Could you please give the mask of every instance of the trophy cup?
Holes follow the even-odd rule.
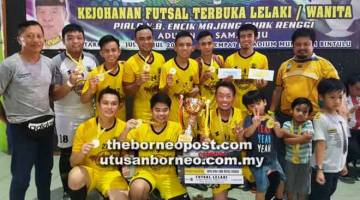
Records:
[[[74,85],[73,89],[75,93],[79,95],[80,97],[82,93],[82,90],[85,84],[84,73],[81,74],[83,75],[79,75],[78,79]]]
[[[184,102],[183,101],[184,106],[184,110],[189,114],[189,119],[193,119],[194,117],[196,120],[196,117],[204,106],[204,102],[197,98],[186,98]],[[184,142],[191,142],[192,140],[192,126],[190,120],[188,120],[188,124],[186,130],[185,128],[184,134],[179,136],[179,141]]]

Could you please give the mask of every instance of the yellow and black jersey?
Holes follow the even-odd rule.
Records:
[[[169,142],[176,143],[180,134],[182,134],[182,130],[180,124],[176,122],[168,121],[164,129],[157,133],[150,124],[142,124],[139,128],[131,130],[127,136],[127,141],[131,141],[133,140],[140,143],[143,142]],[[153,150],[139,150],[138,155],[140,157],[148,157],[152,156],[159,157],[175,157],[176,155],[175,150],[165,150],[155,149]],[[136,171],[142,170],[146,170],[156,174],[176,174],[175,166],[139,166]]]
[[[244,118],[241,111],[238,109],[234,107],[235,108],[232,108],[231,114],[227,122],[222,120],[219,112],[218,109],[211,109],[210,112],[208,126],[210,131],[209,138],[214,140],[217,144],[220,144],[224,142],[232,142],[237,141],[234,130],[237,124],[242,124]],[[201,117],[200,127],[200,131],[203,135],[205,128],[205,117]]]
[[[165,63],[161,71],[159,88],[162,89],[166,86],[166,81],[167,75],[171,72],[175,72],[173,82],[174,80],[173,86],[169,89],[168,94],[172,101],[170,115],[169,120],[179,122],[179,116],[178,118],[179,108],[179,99],[181,94],[185,95],[191,91],[195,85],[199,85],[199,78],[198,63],[193,59],[189,59],[188,66],[184,69],[180,68],[176,62],[174,58]]]
[[[133,113],[133,117],[137,119],[143,119],[150,120],[151,116],[150,105],[150,100],[153,95],[159,91],[159,87],[160,75],[161,69],[165,62],[163,55],[154,51],[150,55],[151,57],[147,63],[150,68],[149,72],[150,74],[150,80],[143,84],[135,94],[134,98]],[[136,77],[140,75],[145,70],[145,58],[141,57],[139,53],[137,53],[130,57],[125,63],[125,68],[124,73],[123,82],[128,83],[133,83],[136,79]]]
[[[107,72],[107,70],[104,66],[104,64],[98,66],[90,72],[83,88],[82,93],[86,93],[89,88],[89,80],[95,76],[99,76],[99,81],[96,92],[96,101],[97,99],[100,91],[108,87],[109,87],[118,91],[120,96],[120,102],[119,109],[117,113],[117,118],[118,116],[121,120],[125,120],[125,95],[123,91],[122,81],[124,72],[124,66],[121,61],[120,63],[119,61],[118,68],[119,68],[116,74],[112,74]],[[96,113],[98,116],[98,109],[96,109]]]
[[[278,71],[275,84],[283,88],[281,97],[280,110],[284,113],[290,116],[291,104],[295,99],[299,97],[303,97],[307,98],[312,102],[313,108],[313,113],[319,112],[317,86],[320,81],[324,78],[335,78],[339,79],[338,73],[333,65],[327,60],[321,57],[314,54],[310,59],[301,61],[292,58],[282,63]]]
[[[107,141],[114,139],[118,139],[119,135],[122,133],[126,126],[126,123],[118,119],[117,119],[112,127],[108,129],[104,130],[104,132],[98,130],[103,130],[98,124],[98,119],[94,117],[90,119],[79,125],[74,136],[73,144],[72,149],[73,152],[80,152],[84,143],[90,143],[94,140],[99,139],[100,145],[96,148],[92,148],[90,152],[86,155],[82,164],[82,165],[96,169],[105,170],[117,170],[117,166],[110,166],[108,167],[99,165],[100,157],[103,157],[112,155],[115,157],[120,156],[120,151],[116,150],[109,150],[106,145]]]
[[[199,85],[200,90],[200,94],[202,98],[211,100],[210,108],[214,108],[216,107],[215,96],[215,88],[218,81],[219,81],[218,76],[218,69],[222,67],[224,63],[224,58],[220,55],[213,55],[213,57],[211,63],[204,63],[200,57],[196,59],[198,61],[200,70],[200,75],[208,71],[212,72],[212,73],[211,77]]]
[[[228,68],[232,68],[241,69],[242,80],[234,80],[234,84],[236,87],[236,98],[234,106],[242,111],[243,115],[247,113],[247,108],[243,105],[242,100],[242,96],[248,92],[252,90],[256,90],[257,89],[254,80],[250,80],[248,79],[249,71],[251,68],[256,69],[268,69],[268,61],[266,56],[256,51],[251,55],[247,57],[244,57],[240,55],[239,51],[237,51],[226,58],[225,63],[225,67]]]

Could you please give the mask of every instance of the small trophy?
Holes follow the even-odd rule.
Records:
[[[204,126],[205,124],[204,129],[204,136],[208,138],[210,134],[209,122],[210,118],[210,106],[211,100],[209,99],[208,98],[205,102],[205,117]]]
[[[197,98],[186,98],[184,102],[184,107],[185,111],[189,114],[189,118],[193,117],[196,118],[196,117],[204,106],[204,102]],[[185,130],[184,134],[179,136],[179,141],[186,142],[191,142],[192,140],[192,127],[190,122],[189,121],[187,127]]]
[[[73,88],[74,92],[80,96],[81,96],[83,87],[84,87],[85,83],[85,79],[82,77],[83,78],[78,79],[75,84]]]

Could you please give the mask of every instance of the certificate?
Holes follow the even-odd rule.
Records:
[[[192,168],[188,167],[190,168],[185,168],[185,172],[184,176],[185,184],[244,184],[244,179],[241,168],[232,168],[222,167],[218,168],[210,167],[194,167]]]
[[[182,179],[183,183],[188,184],[243,184],[244,180],[242,166],[236,164],[234,165],[224,165],[218,166],[214,165],[194,166],[196,165],[191,166],[179,167],[178,165],[178,170],[180,169],[180,173],[178,173]],[[193,150],[189,152],[184,152],[183,157],[201,158],[204,163],[207,158],[212,157],[235,158],[240,159],[241,151],[239,150]]]
[[[274,77],[274,70],[270,70],[256,69],[250,68],[248,78],[249,79],[261,80],[262,79],[268,81],[273,81]]]
[[[221,79],[227,78],[228,76],[232,76],[233,79],[241,79],[241,69],[229,68],[219,68],[218,71],[218,78]]]

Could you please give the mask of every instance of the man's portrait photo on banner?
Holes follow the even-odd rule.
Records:
[[[35,8],[35,16],[37,21],[41,24],[44,29],[45,41],[45,49],[56,49],[63,48],[63,45],[61,37],[61,31],[64,26],[68,23],[69,14],[67,4],[67,0],[33,0]]]

